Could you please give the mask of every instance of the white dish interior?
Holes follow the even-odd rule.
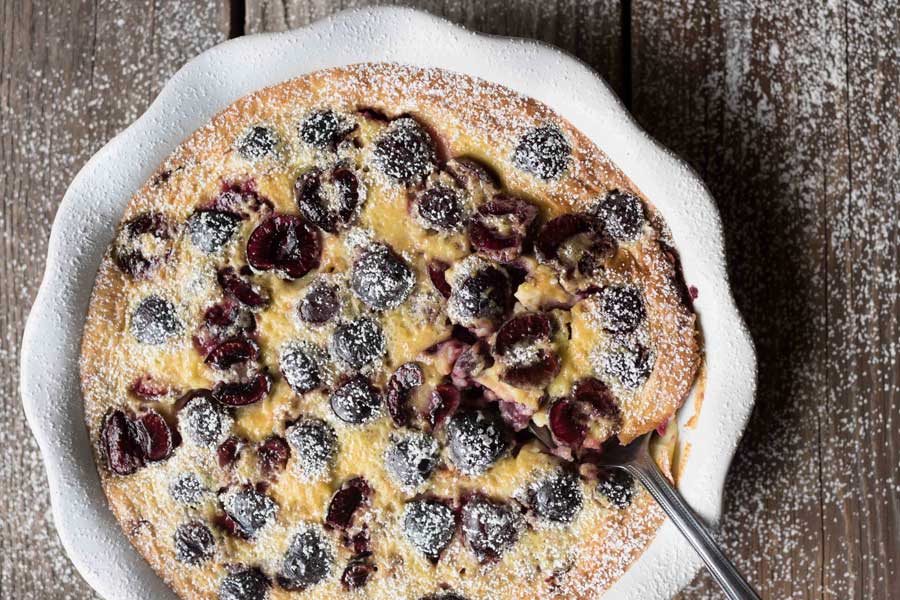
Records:
[[[730,296],[718,213],[703,182],[683,163],[657,144],[637,126],[605,82],[585,65],[561,51],[538,42],[475,34],[427,13],[401,8],[369,8],[347,11],[295,31],[245,37],[223,43],[194,58],[174,76],[145,114],[92,157],[69,187],[53,224],[44,278],[27,323],[22,346],[21,389],[27,420],[38,442],[47,470],[54,518],[63,545],[85,580],[107,600],[146,598],[172,600],[176,597],[131,546],[108,509],[95,467],[84,419],[78,367],[82,330],[96,271],[129,199],[180,141],[233,101],[260,88],[319,69],[355,63],[389,61],[424,67],[438,67],[490,80],[546,103],[593,140],[634,182],[666,218],[682,260],[686,281],[700,290],[695,304],[703,328],[708,371],[703,408],[696,429],[683,429],[682,442],[692,445],[679,487],[689,504],[710,521],[720,516],[725,475],[753,404],[756,369],[752,342]],[[701,563],[668,520],[646,552],[602,598],[650,600],[669,597],[692,578]],[[678,416],[682,425],[694,413],[690,399]]]

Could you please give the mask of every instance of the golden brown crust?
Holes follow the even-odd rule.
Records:
[[[396,532],[398,507],[409,494],[392,494],[379,460],[392,430],[388,418],[374,423],[364,440],[339,430],[344,446],[330,481],[304,482],[289,468],[269,490],[280,506],[278,520],[255,544],[216,533],[217,555],[202,566],[188,567],[175,561],[171,542],[175,526],[186,519],[212,520],[219,509],[212,499],[189,511],[175,503],[168,492],[173,475],[181,471],[201,472],[209,489],[258,479],[258,461],[249,450],[232,473],[218,467],[214,453],[183,445],[168,459],[125,477],[110,474],[98,442],[104,417],[112,407],[145,407],[128,389],[135,379],[148,373],[172,389],[156,407],[174,423],[174,399],[179,393],[213,386],[210,373],[189,341],[204,308],[216,300],[214,265],[180,245],[152,279],[135,280],[124,275],[108,253],[99,270],[83,336],[81,371],[87,421],[103,486],[114,514],[133,545],[182,598],[214,598],[226,563],[256,564],[275,575],[290,535],[301,522],[320,521],[332,492],[344,479],[364,472],[376,491],[371,521],[379,571],[361,592],[365,598],[420,598],[446,585],[470,598],[593,598],[617,579],[649,544],[663,517],[642,488],[625,510],[612,507],[584,482],[585,507],[571,526],[530,528],[499,563],[481,567],[457,540],[437,567],[414,554]],[[383,64],[365,64],[317,72],[259,91],[234,103],[181,144],[127,205],[125,220],[149,210],[162,211],[179,224],[218,191],[223,182],[252,179],[277,212],[296,214],[292,179],[310,157],[294,138],[298,122],[312,109],[326,107],[349,114],[366,107],[392,117],[409,113],[428,126],[440,143],[443,157],[468,156],[487,164],[500,176],[503,189],[539,206],[544,221],[567,212],[584,209],[608,191],[617,189],[639,196],[640,192],[588,139],[544,105],[499,86],[462,75]],[[637,283],[643,291],[647,325],[634,335],[655,352],[652,373],[637,392],[619,389],[624,415],[616,432],[624,442],[666,423],[689,392],[701,359],[694,315],[681,296],[676,265],[665,252],[665,230],[648,224],[638,242],[620,244],[600,284]],[[433,257],[455,264],[466,252],[457,238],[435,240],[411,226],[397,225],[407,218],[399,193],[375,178],[361,221],[400,254]],[[467,488],[506,498],[520,493],[537,474],[550,472],[556,461],[531,444],[480,477],[469,478],[446,471],[436,474],[429,492],[454,497]],[[266,400],[241,410],[238,432],[253,443],[284,432],[284,423],[304,411],[322,416],[323,397],[317,391],[300,398],[279,378]],[[557,124],[571,144],[572,154],[566,174],[557,181],[544,181],[515,167],[510,159],[523,132],[546,123]],[[597,370],[596,349],[607,338],[589,298],[572,311],[571,336],[566,350],[572,357],[548,391],[555,396],[567,395],[575,382]],[[152,292],[176,299],[186,336],[167,347],[146,349],[129,335],[130,313],[137,299]],[[423,356],[422,351],[447,335],[449,330],[405,308],[384,318],[390,353],[388,368]],[[261,340],[275,349],[296,333],[298,324],[288,317],[300,296],[295,286],[267,279],[273,307],[258,316]],[[233,141],[248,127],[261,122],[283,134],[278,159],[249,163],[236,154]],[[340,572],[349,554],[341,550],[332,578],[301,593],[272,587],[270,598],[330,598],[341,593]],[[347,258],[339,241],[326,241],[321,270],[347,268]],[[549,298],[536,282],[531,297],[518,297],[523,306]],[[359,129],[364,142],[381,130],[382,124],[371,123]],[[426,359],[427,383],[439,381],[440,368]],[[228,248],[225,259],[244,263],[243,248]],[[278,373],[277,357],[264,354],[262,363]],[[646,199],[642,200],[653,224],[661,222]],[[304,330],[303,335],[322,343],[324,333]],[[418,294],[428,275],[418,272]],[[388,374],[372,374],[383,387]],[[547,421],[545,405],[534,419]],[[251,224],[244,223],[241,235],[246,238]],[[671,459],[671,444],[661,451]]]

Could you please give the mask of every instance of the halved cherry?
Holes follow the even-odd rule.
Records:
[[[231,382],[220,382],[215,385],[212,391],[213,398],[221,404],[227,406],[245,406],[258,402],[268,394],[271,384],[271,379],[268,374],[261,372],[256,374],[247,381]]]
[[[495,341],[495,352],[502,356],[511,351],[515,345],[542,340],[549,340],[552,334],[552,323],[549,316],[543,313],[526,313],[514,317],[505,323],[498,331]]]
[[[226,297],[223,301],[206,309],[201,323],[193,337],[193,342],[196,349],[204,358],[219,344],[229,339],[246,337],[252,334],[256,328],[256,320],[254,314],[247,308],[232,298]]]
[[[224,292],[238,300],[245,305],[254,308],[258,308],[266,306],[269,301],[267,296],[248,281],[240,276],[233,267],[226,267],[218,272],[217,277],[217,281]]]
[[[356,477],[343,483],[341,487],[333,496],[329,504],[325,519],[326,526],[337,529],[346,530],[352,525],[355,513],[360,507],[368,505],[372,492],[371,488],[364,478]]]
[[[612,419],[617,419],[620,413],[617,401],[612,392],[605,383],[595,378],[588,378],[581,381],[575,386],[572,396],[575,401],[589,406],[592,414],[601,417]]]
[[[227,370],[235,365],[244,363],[257,359],[259,352],[259,346],[254,342],[247,339],[232,339],[221,343],[214,347],[207,356],[205,360],[206,364],[218,370]]]
[[[258,446],[257,450],[259,462],[262,471],[265,476],[270,478],[284,470],[290,456],[290,448],[285,439],[279,436],[270,436]]]
[[[224,469],[232,467],[237,461],[244,444],[239,437],[231,436],[218,446],[217,451],[218,465]]]
[[[408,404],[410,396],[413,390],[424,383],[424,374],[421,367],[416,362],[410,362],[402,365],[393,373],[387,385],[386,402],[387,409],[393,421],[398,427],[406,425],[410,422],[411,414]]]
[[[123,410],[116,409],[107,415],[102,426],[100,435],[101,449],[107,461],[108,467],[115,475],[129,475],[135,472],[144,465],[144,455],[141,440],[141,435],[137,427]]]
[[[544,225],[535,241],[535,248],[538,259],[546,263],[558,264],[569,269],[577,268],[585,275],[591,275],[603,257],[612,255],[615,251],[616,243],[590,216],[580,213],[568,213],[555,218]]]
[[[343,587],[348,590],[364,587],[372,573],[378,569],[368,561],[367,557],[363,557],[355,557],[349,561],[341,577],[341,582]]]
[[[516,387],[542,387],[548,384],[559,372],[561,365],[559,358],[550,346],[553,325],[548,315],[541,313],[529,313],[514,317],[502,326],[495,339],[494,352],[505,366],[500,379]]]
[[[447,281],[446,276],[446,272],[450,265],[440,260],[434,260],[428,262],[428,271],[430,279],[435,288],[444,298],[449,298],[452,292],[451,287]]]
[[[562,399],[555,402],[551,407],[549,413],[549,428],[556,442],[571,447],[577,447],[581,445],[585,438],[587,430],[584,416],[576,404],[568,399]]]
[[[460,404],[460,392],[455,386],[448,384],[439,384],[431,393],[429,400],[428,413],[426,419],[433,429],[437,429],[439,427],[456,412]]]
[[[535,206],[522,199],[507,195],[498,194],[478,208],[468,227],[469,237],[473,247],[480,253],[499,262],[510,262],[521,254],[538,212]]]
[[[253,268],[260,271],[273,270],[285,279],[291,280],[299,278],[319,266],[322,247],[320,236],[317,230],[299,216],[280,214],[274,214],[264,221],[252,232],[247,244],[247,260]]]
[[[494,360],[489,351],[487,343],[483,340],[478,340],[476,343],[464,349],[455,362],[451,373],[451,377],[455,386],[464,387],[468,385],[486,369],[490,368],[493,364]]]
[[[325,231],[333,234],[351,224],[365,199],[365,192],[361,181],[354,171],[344,165],[338,165],[326,171],[314,169],[299,176],[294,186],[297,205],[302,215],[313,224]]]
[[[140,416],[137,422],[138,427],[141,431],[142,451],[145,459],[150,462],[157,462],[168,458],[172,453],[175,443],[173,431],[165,419],[156,411],[151,409]]]

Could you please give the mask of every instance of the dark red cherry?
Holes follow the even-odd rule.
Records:
[[[436,156],[433,140],[428,132],[414,118],[402,117],[391,122],[378,136],[374,142],[372,150],[372,159],[376,168],[391,179],[401,183],[407,183],[425,176],[435,168]]]
[[[223,301],[206,309],[201,324],[196,331],[193,337],[193,342],[196,349],[204,358],[219,344],[230,339],[251,337],[256,330],[256,320],[254,314],[246,307],[231,297],[226,297]]]
[[[338,286],[323,279],[319,279],[311,284],[299,304],[298,308],[300,319],[307,323],[318,325],[329,321],[336,316],[341,307]]]
[[[218,272],[217,277],[217,281],[224,292],[249,307],[254,308],[260,308],[268,305],[269,299],[267,295],[238,274],[233,267],[226,267]]]
[[[177,527],[174,536],[174,543],[176,560],[189,565],[198,565],[212,558],[215,548],[215,540],[211,531],[203,522],[195,520],[183,523]]]
[[[508,442],[505,429],[501,420],[481,410],[457,412],[447,424],[447,442],[450,460],[457,470],[466,475],[477,476],[488,470],[504,454],[508,447]]]
[[[451,378],[454,384],[458,387],[463,388],[471,384],[474,379],[481,375],[483,371],[489,368],[494,364],[494,360],[489,351],[487,343],[482,339],[476,341],[473,345],[466,347],[459,355],[454,364],[451,374]]]
[[[218,600],[265,600],[268,595],[268,590],[271,584],[268,578],[257,568],[247,568],[226,575],[220,584],[218,591]]]
[[[618,190],[612,190],[593,207],[594,213],[605,229],[617,241],[627,242],[635,240],[640,234],[645,221],[645,214],[641,200],[632,194]]]
[[[150,409],[139,417],[137,422],[138,428],[141,432],[142,450],[144,458],[149,462],[157,462],[168,458],[172,453],[174,446],[174,433],[164,418],[157,411]]]
[[[362,205],[365,198],[365,191],[359,178],[350,168],[339,165],[326,171],[314,169],[299,176],[295,182],[295,198],[301,214],[309,221],[323,230],[333,234],[352,224]]]
[[[604,373],[611,378],[617,379],[625,388],[633,390],[644,384],[650,376],[655,362],[655,356],[648,348],[640,344],[626,344],[611,350],[603,356],[601,362]]]
[[[579,479],[576,474],[561,469],[556,471],[542,481],[533,489],[531,500],[532,508],[541,519],[556,523],[568,523],[572,521],[580,510],[583,504],[583,495]]]
[[[222,405],[235,407],[249,405],[258,402],[268,394],[271,384],[271,379],[267,373],[255,373],[248,381],[230,382],[220,382],[215,385],[212,391],[213,398]]]
[[[290,280],[297,279],[319,266],[322,246],[319,233],[301,217],[283,214],[274,214],[264,221],[252,232],[247,244],[247,260],[253,268],[260,271],[273,270],[282,278]]]
[[[447,281],[446,276],[446,270],[451,266],[442,261],[437,260],[433,260],[428,262],[428,269],[429,277],[436,290],[445,298],[449,298],[452,292],[451,287]]]
[[[223,407],[213,401],[211,392],[207,390],[192,390],[177,401],[179,425],[187,438],[198,445],[208,447],[216,447],[229,433],[233,424],[233,419]]]
[[[550,346],[553,324],[548,315],[543,313],[527,313],[512,318],[503,325],[498,332],[495,341],[494,351],[504,365],[501,377],[504,381],[516,387],[544,387],[560,372],[561,364],[558,357]]]
[[[354,125],[338,115],[333,111],[325,109],[312,112],[304,118],[299,127],[299,136],[304,143],[320,149],[334,149],[355,127]]]
[[[199,209],[192,214],[186,222],[187,229],[192,245],[207,254],[215,253],[224,248],[237,232],[241,222],[241,217],[235,213],[212,209]]]
[[[516,543],[525,525],[524,519],[514,508],[507,504],[490,500],[479,495],[470,498],[463,507],[461,515],[461,528],[465,542],[481,562],[496,560]]]
[[[509,278],[505,271],[491,264],[485,264],[465,274],[459,276],[453,286],[448,303],[448,313],[455,323],[468,327],[479,327],[485,322],[495,324],[501,320],[511,306],[513,292]]]
[[[243,445],[243,441],[233,435],[219,445],[217,449],[217,458],[219,466],[224,469],[232,467],[238,461]]]
[[[406,261],[387,246],[382,244],[375,244],[367,249],[354,261],[350,276],[350,286],[355,296],[372,309],[381,310],[395,308],[405,301],[410,294],[416,282],[415,274]]]
[[[362,529],[354,534],[346,540],[346,544],[353,553],[357,554],[369,553],[371,550],[371,540],[369,531],[366,525],[363,525]]]
[[[619,469],[604,470],[600,474],[600,480],[597,486],[597,491],[608,500],[608,502],[617,508],[623,509],[630,505],[635,491],[634,479],[630,474],[623,470]]]
[[[365,375],[355,375],[342,384],[331,394],[330,403],[332,410],[337,417],[346,423],[353,424],[362,424],[377,418],[381,410],[382,398],[381,391],[371,383]]]
[[[144,465],[144,453],[142,447],[142,436],[137,426],[131,420],[125,412],[117,409],[107,415],[102,426],[100,437],[101,449],[111,471],[118,475],[129,475],[135,472]]]
[[[239,154],[245,159],[251,161],[260,160],[266,156],[274,153],[277,147],[278,141],[277,135],[271,128],[260,125],[255,125],[246,130],[236,141],[235,146]]]
[[[282,588],[291,591],[301,591],[320,582],[328,577],[331,573],[335,558],[335,554],[332,544],[323,531],[316,527],[309,527],[302,530],[294,536],[285,554],[281,571],[278,581]]]
[[[338,443],[336,434],[332,426],[322,420],[310,417],[302,417],[293,425],[286,430],[286,439],[295,452],[296,462],[302,474],[309,479],[316,478],[322,475],[333,461],[338,451]]]
[[[566,169],[571,153],[571,146],[557,126],[553,125],[543,125],[529,130],[522,136],[512,155],[512,161],[515,166],[543,180],[550,180],[558,178]]]
[[[304,341],[293,341],[285,344],[280,353],[280,365],[281,371],[292,390],[301,395],[320,387],[323,383],[322,372],[325,361],[325,352],[313,343]]]
[[[471,244],[479,253],[499,262],[511,262],[522,253],[524,244],[528,238],[538,212],[535,206],[522,199],[507,195],[496,195],[490,200],[479,206],[468,227],[468,232]]]
[[[360,558],[355,558],[350,560],[341,577],[341,582],[343,587],[348,590],[361,588],[365,586],[369,578],[377,568],[373,565],[364,557]]]
[[[236,365],[255,360],[258,356],[259,352],[259,347],[255,342],[245,339],[233,339],[221,343],[212,349],[205,359],[206,364],[218,370],[227,370]]]
[[[367,481],[359,476],[344,482],[339,490],[333,495],[328,507],[325,519],[326,526],[337,529],[345,530],[350,528],[353,523],[354,516],[357,510],[369,504],[372,491]]]
[[[456,519],[453,511],[445,504],[437,500],[422,499],[409,502],[406,506],[403,522],[403,526],[405,534],[410,543],[430,560],[436,563],[444,549],[450,544],[456,528]]]
[[[593,415],[610,419],[617,419],[619,415],[619,408],[616,399],[612,392],[604,382],[594,378],[589,378],[578,382],[574,388],[572,396],[575,401],[590,407],[590,411]]]
[[[279,436],[270,436],[258,446],[257,451],[260,466],[264,476],[271,478],[285,469],[290,455],[290,448],[285,439]]]
[[[135,279],[140,279],[150,275],[164,261],[171,251],[169,241],[172,236],[172,227],[163,214],[155,212],[143,212],[126,221],[122,224],[112,245],[112,258],[116,265],[127,275]]]
[[[259,194],[255,180],[250,179],[238,181],[223,181],[220,192],[203,208],[232,214],[242,219],[247,218],[250,212],[259,212],[262,208],[272,209],[272,203]]]
[[[158,295],[152,294],[139,301],[131,316],[130,331],[137,341],[146,345],[160,345],[166,343],[169,339],[179,335],[182,331],[184,326],[178,315],[175,305],[170,301]]]
[[[542,262],[560,265],[568,269],[577,269],[584,275],[590,276],[596,272],[603,259],[614,254],[616,247],[615,241],[601,228],[597,226],[594,219],[581,213],[568,213],[554,219],[545,224],[538,235],[535,242],[536,255]]]
[[[279,507],[277,503],[269,496],[253,488],[247,488],[236,492],[225,494],[222,502],[226,515],[232,519],[239,527],[239,533],[248,538],[252,538],[265,526],[274,519]]]
[[[424,374],[421,367],[416,362],[409,362],[402,365],[393,373],[387,385],[386,398],[386,407],[393,421],[398,427],[406,425],[410,422],[411,414],[409,403],[410,396],[413,390],[424,383]]]
[[[552,322],[548,314],[542,313],[525,313],[514,317],[508,321],[498,330],[495,341],[495,352],[501,356],[513,350],[515,346],[519,344],[540,341],[549,341],[552,334]]]
[[[635,330],[646,317],[646,312],[640,287],[629,285],[625,286],[611,287],[604,288],[601,297],[601,310],[604,328],[610,332],[619,333],[629,333]]]
[[[439,384],[431,393],[429,397],[427,420],[430,426],[434,429],[438,428],[449,418],[453,416],[460,404],[460,394],[458,389],[452,385],[448,384]]]
[[[414,206],[420,221],[426,228],[438,231],[451,231],[459,228],[463,223],[465,212],[463,201],[462,192],[447,185],[437,184],[425,189],[415,197]]]
[[[415,488],[423,484],[427,481],[438,464],[440,448],[437,441],[430,435],[422,432],[414,431],[391,437],[391,442],[384,455],[385,468],[398,485],[408,488]]]
[[[549,413],[549,428],[556,442],[569,447],[579,447],[584,441],[587,431],[584,417],[577,404],[567,399],[562,399],[555,402],[551,407]]]
[[[358,370],[377,362],[386,352],[386,341],[380,326],[376,321],[366,317],[362,317],[355,320],[340,324],[336,327],[331,340],[331,353],[338,362],[354,370]]]

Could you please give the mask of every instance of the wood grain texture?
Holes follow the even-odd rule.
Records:
[[[652,0],[426,0],[408,3],[483,32],[543,39],[573,53],[604,75],[650,133],[691,163],[709,185],[722,211],[732,281],[740,308],[748,320],[761,361],[757,409],[732,470],[721,535],[733,557],[760,587],[765,598],[888,600],[900,597],[900,368],[897,363],[900,334],[900,200],[900,71],[900,10],[893,2],[704,0],[667,2]],[[50,521],[45,475],[21,410],[17,387],[19,339],[42,272],[50,223],[67,184],[89,156],[145,109],[165,80],[188,58],[228,36],[297,27],[346,7],[371,3],[325,0],[160,0],[79,2],[0,0],[0,331],[0,444],[6,451],[0,465],[0,598],[94,598],[66,560]],[[679,597],[684,600],[722,597],[703,574]]]
[[[93,598],[92,592],[75,572],[61,548],[51,520],[45,476],[35,444],[25,423],[18,391],[18,351],[24,323],[43,271],[50,224],[65,190],[79,168],[101,146],[143,112],[163,83],[190,57],[226,38],[229,8],[217,0],[207,2],[160,0],[117,2],[0,0],[0,332],[0,446],[4,449],[0,467],[0,599]]]
[[[898,10],[887,3],[723,2],[667,3],[636,1],[632,9],[632,108],[644,128],[693,164],[710,187],[722,211],[733,288],[754,337],[761,365],[756,411],[731,473],[722,535],[730,551],[768,598],[888,599],[900,596],[897,473],[897,391],[898,247],[897,62]],[[701,577],[682,598],[719,597],[706,577]]]

